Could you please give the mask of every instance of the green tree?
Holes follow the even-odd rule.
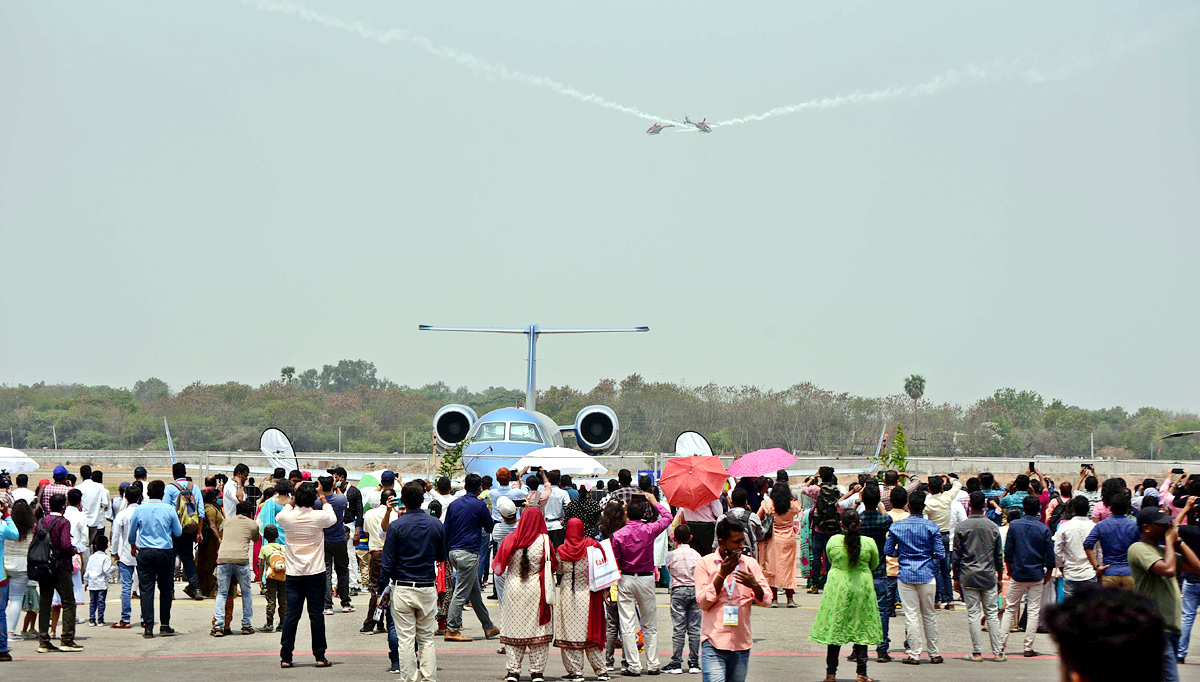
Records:
[[[139,403],[148,403],[161,398],[169,397],[170,393],[169,386],[163,381],[155,377],[144,380],[140,380],[135,383],[133,390],[133,394]]]
[[[917,410],[920,399],[924,396],[926,384],[925,378],[921,375],[914,374],[909,376],[904,383],[904,391],[913,402],[913,411],[914,431],[917,420]]]
[[[281,381],[286,384],[291,384],[296,373],[296,370],[294,366],[286,366],[281,369]]]

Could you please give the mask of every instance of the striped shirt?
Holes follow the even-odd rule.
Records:
[[[672,590],[678,587],[695,587],[695,568],[701,557],[697,551],[688,545],[684,544],[667,554],[666,567],[671,578],[670,585]]]
[[[935,580],[939,560],[945,557],[945,548],[938,525],[920,515],[913,514],[906,518],[891,524],[885,547],[885,554],[898,557],[899,561],[898,581],[913,584],[926,584]]]
[[[324,529],[338,523],[337,518],[331,504],[319,510],[289,505],[275,515],[275,525],[286,532],[287,540],[285,552],[287,575],[294,576],[316,575],[326,572],[324,550],[325,538]]]

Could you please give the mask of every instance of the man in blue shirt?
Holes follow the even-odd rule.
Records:
[[[149,639],[153,638],[155,586],[161,591],[160,604],[160,634],[169,635],[175,632],[169,625],[172,607],[176,539],[182,535],[181,524],[174,508],[163,502],[165,485],[162,480],[154,480],[147,485],[147,503],[138,506],[131,517],[127,539],[131,547],[131,553],[137,562],[143,629],[143,637]]]
[[[333,576],[336,571],[338,595],[343,613],[353,612],[349,587],[349,562],[347,550],[347,534],[343,519],[349,505],[347,496],[335,490],[333,476],[322,476],[318,480],[325,497],[325,503],[318,500],[313,509],[321,509],[326,502],[333,508],[338,522],[324,529],[324,553],[326,569],[326,585],[323,615],[333,615]]]
[[[923,646],[927,646],[931,663],[940,664],[944,661],[937,648],[937,626],[935,609],[936,575],[946,554],[939,525],[923,517],[926,494],[919,490],[908,496],[910,516],[892,523],[884,547],[884,554],[899,558],[898,590],[905,616],[909,647],[907,657],[901,662],[912,665],[919,664]]]
[[[1002,515],[1003,512],[1001,508],[993,508],[991,504],[994,501],[998,507],[1000,501],[1006,494],[1005,490],[997,488],[995,482],[994,474],[990,472],[982,472],[979,477],[981,491],[984,495],[987,502],[987,506],[986,517],[998,526],[1001,525]]]
[[[396,628],[402,680],[418,679],[414,668],[418,666],[427,679],[433,679],[437,671],[434,638],[437,621],[436,563],[447,559],[446,533],[442,524],[421,509],[425,490],[419,483],[411,482],[403,486],[400,497],[406,512],[388,527],[381,559],[381,570],[376,588],[380,605],[388,605]]]
[[[490,533],[495,524],[485,502],[477,497],[481,488],[481,476],[472,473],[467,475],[464,482],[465,494],[451,502],[446,513],[445,533],[447,540],[449,562],[456,572],[456,581],[453,595],[448,608],[445,641],[468,642],[473,639],[461,634],[463,606],[469,600],[484,629],[486,639],[497,637],[501,631],[493,623],[482,598],[478,573],[478,565],[480,561],[480,535],[485,531]]]
[[[1056,565],[1053,536],[1048,527],[1039,520],[1040,502],[1035,496],[1025,496],[1022,503],[1024,515],[1009,524],[1004,546],[1005,561],[1010,578],[1001,625],[1001,650],[1005,650],[1009,632],[1017,618],[1017,612],[1022,602],[1027,600],[1027,624],[1024,642],[1024,657],[1038,656],[1033,647],[1039,621],[1040,607],[1044,585],[1052,579],[1052,570]]]
[[[1006,511],[1010,509],[1023,509],[1023,500],[1030,495],[1029,488],[1029,476],[1022,474],[1016,477],[1013,484],[1014,490],[1000,499],[1000,506]]]
[[[1133,590],[1135,588],[1127,555],[1129,547],[1141,539],[1136,520],[1128,516],[1131,502],[1130,497],[1126,492],[1113,497],[1110,502],[1111,515],[1094,526],[1084,541],[1084,548],[1103,585]],[[1094,550],[1099,543],[1104,564],[1100,564]]]
[[[174,481],[166,485],[162,501],[174,511],[177,507],[178,499],[182,491],[190,491],[197,506],[200,522],[194,531],[186,529],[173,542],[173,551],[182,563],[188,585],[184,590],[185,595],[197,601],[204,599],[199,590],[199,577],[195,562],[195,551],[197,544],[203,537],[204,502],[200,487],[186,478],[186,466],[182,463],[175,463],[172,467],[172,474]]]

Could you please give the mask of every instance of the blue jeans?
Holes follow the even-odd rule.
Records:
[[[481,544],[479,553],[480,559],[478,572],[480,586],[485,583],[489,572],[490,560],[485,559],[490,556],[491,543],[490,534],[485,531],[481,531]]]
[[[1182,586],[1182,631],[1177,649],[1177,658],[1181,661],[1186,658],[1188,651],[1190,638],[1197,611],[1200,606],[1200,582],[1189,582],[1185,580]]]
[[[824,557],[828,541],[831,535],[814,530],[811,534],[810,541],[813,563],[810,569],[810,575],[813,576],[813,585],[820,589],[825,587],[826,572],[824,565]]]
[[[880,644],[876,647],[877,653],[887,653],[890,647],[889,630],[890,613],[895,603],[894,599],[890,600],[889,579],[876,577],[873,581],[879,614],[881,621],[883,638]]]
[[[1180,642],[1180,634],[1168,632],[1164,632],[1165,643],[1162,663],[1163,667],[1162,682],[1179,682],[1180,678],[1178,672],[1178,663],[1176,655]]]
[[[887,591],[888,616],[892,617],[896,616],[895,606],[898,601],[898,576],[890,576],[886,577]]]
[[[746,682],[750,650],[732,651],[718,649],[712,646],[710,642],[704,641],[702,645],[702,682]]]
[[[953,585],[950,569],[950,555],[948,533],[942,532],[942,538],[945,556],[939,560],[938,572],[935,574],[936,582],[936,599],[937,603],[947,603],[954,600]]]
[[[0,618],[0,653],[8,653],[8,647],[7,616]],[[0,585],[0,615],[5,615],[9,599],[9,584],[7,581],[2,585]]]
[[[229,595],[232,581],[236,580],[241,591],[242,601],[242,628],[251,627],[253,614],[252,597],[253,593],[251,588],[252,572],[249,564],[222,563],[217,565],[217,591],[214,614],[214,629],[225,621],[225,606]]]
[[[89,622],[104,623],[105,602],[107,595],[107,590],[89,590]]]
[[[686,639],[690,640],[688,663],[690,667],[698,667],[702,619],[701,610],[695,600],[695,586],[680,586],[670,592],[670,607],[673,629],[673,648],[672,663],[683,666],[683,651]]]
[[[398,637],[393,618],[391,614],[390,604],[384,608],[386,619],[388,637],[389,657],[392,669],[400,669],[398,645]]]
[[[6,613],[7,628],[13,632],[19,632],[22,611],[21,606],[25,592],[29,583],[27,571],[8,571],[9,602],[7,610],[0,613]]]
[[[128,566],[123,563],[118,562],[118,567],[121,584],[121,613],[120,622],[129,623],[131,618],[132,598],[132,590],[135,577],[136,566]]]

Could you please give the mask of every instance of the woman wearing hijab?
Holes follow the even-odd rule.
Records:
[[[544,682],[544,672],[547,660],[553,619],[554,575],[558,561],[549,539],[547,528],[541,509],[536,506],[525,507],[516,529],[508,535],[498,549],[492,567],[495,574],[505,576],[503,603],[501,607],[501,642],[506,646],[507,662],[505,682],[518,682],[524,656],[529,653],[531,682]]]
[[[563,576],[558,587],[557,617],[554,629],[554,645],[559,648],[567,675],[561,678],[568,682],[583,682],[584,655],[600,681],[609,679],[601,649],[604,645],[606,632],[605,610],[602,592],[591,592],[589,585],[588,547],[601,547],[594,539],[587,537],[583,520],[571,517],[567,522],[565,540],[558,550],[558,572]]]

